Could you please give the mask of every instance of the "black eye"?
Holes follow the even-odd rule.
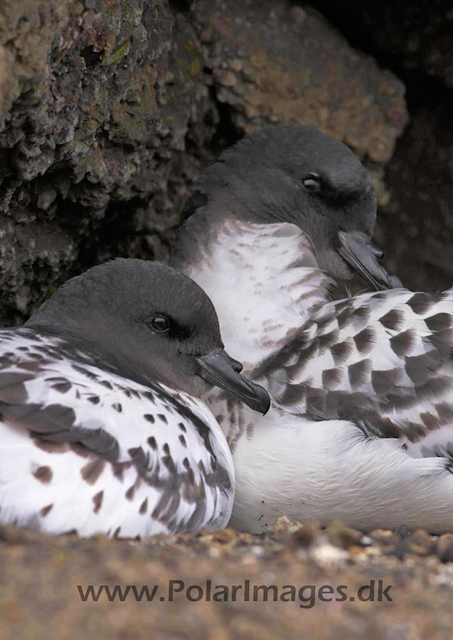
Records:
[[[170,321],[166,316],[162,315],[158,315],[151,319],[150,326],[153,331],[157,333],[162,333],[167,332],[170,328]]]
[[[309,191],[315,193],[321,191],[321,179],[319,175],[315,173],[310,173],[309,175],[302,179],[303,186]]]

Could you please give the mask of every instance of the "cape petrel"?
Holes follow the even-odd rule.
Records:
[[[244,363],[244,372],[270,390],[274,408],[262,418],[220,393],[211,393],[209,400],[234,452],[237,489],[231,524],[257,533],[284,512],[295,519],[315,518],[323,523],[338,519],[358,528],[424,527],[433,532],[453,530],[453,291],[437,294],[409,292],[381,265],[382,253],[371,241],[376,215],[376,198],[368,172],[348,147],[307,125],[281,125],[246,136],[202,174],[184,212],[185,219],[171,263],[187,273],[210,295],[218,314],[222,335],[229,352]],[[332,301],[328,293],[334,280],[350,278],[357,271],[376,291]]]
[[[74,531],[81,537],[101,533],[116,537],[143,537],[160,533],[195,532],[202,526],[210,529],[225,526],[229,520],[234,494],[234,470],[227,442],[214,417],[198,397],[217,384],[258,411],[266,411],[269,405],[268,392],[239,375],[242,366],[224,352],[215,310],[207,295],[189,278],[164,265],[150,261],[119,259],[93,268],[62,285],[21,328],[0,329],[0,523],[31,527],[55,534]]]

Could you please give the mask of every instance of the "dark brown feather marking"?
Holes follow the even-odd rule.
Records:
[[[373,388],[378,395],[385,395],[389,393],[397,384],[401,380],[402,374],[400,370],[395,368],[390,370],[376,370],[372,371],[371,377],[372,383]]]
[[[175,466],[174,461],[171,455],[167,455],[162,457],[162,461],[163,463],[171,473],[175,471]]]
[[[98,514],[100,510],[103,502],[104,492],[102,489],[101,491],[100,491],[94,495],[92,499],[94,507],[93,509],[94,513]]]
[[[390,418],[386,417],[379,417],[376,424],[377,424],[379,428],[379,436],[387,438],[400,438],[403,434],[402,429],[395,424]]]
[[[305,399],[307,391],[307,385],[304,383],[300,383],[298,384],[289,384],[285,386],[284,391],[278,401],[283,405],[292,405],[296,404],[303,403]]]
[[[155,451],[157,450],[157,444],[156,439],[152,436],[150,437],[149,437],[147,441],[150,447]]]
[[[354,348],[352,342],[350,338],[349,338],[344,341],[336,345],[332,346],[330,350],[333,357],[336,365],[344,363],[351,354]]]
[[[350,304],[344,308],[336,317],[337,318],[338,326],[340,330],[344,328],[348,323],[350,317],[354,310],[353,306]]]
[[[369,318],[370,318],[371,312],[370,307],[367,305],[363,305],[354,310],[352,317],[355,319],[361,320],[363,324],[364,323],[368,322]]]
[[[78,365],[73,363],[72,366],[73,369],[78,372],[81,373],[89,379],[96,381],[98,380],[98,375],[92,372],[86,368],[80,365]]]
[[[130,461],[126,461],[128,462],[115,463],[111,463],[112,470],[114,475],[118,480],[123,481],[124,471],[130,468],[131,468],[133,463]]]
[[[348,373],[350,384],[353,389],[363,385],[366,381],[369,373],[372,367],[370,359],[364,359],[349,366],[348,369]]]
[[[339,333],[338,329],[335,329],[324,335],[318,335],[318,346],[320,351],[322,352],[326,349],[331,347],[336,344],[339,338]]]
[[[365,355],[371,351],[376,341],[376,335],[373,329],[367,327],[353,337],[356,347],[360,354]]]
[[[412,309],[414,313],[419,314],[423,314],[427,312],[431,308],[435,302],[432,296],[421,292],[417,292],[407,301],[407,305]]]
[[[61,393],[66,393],[71,389],[72,385],[70,382],[61,382],[63,383],[58,383],[52,386],[53,389]]]
[[[343,378],[344,373],[342,369],[339,368],[335,369],[327,369],[322,372],[322,384],[323,388],[330,389],[340,384]]]
[[[22,404],[26,402],[28,398],[28,395],[24,383],[34,379],[35,376],[31,374],[18,372],[12,373],[1,372],[0,377],[0,401],[9,404]]]
[[[438,403],[434,405],[434,406],[439,416],[442,420],[444,424],[448,424],[453,423],[453,406],[447,403]]]
[[[396,309],[392,309],[379,319],[379,321],[383,326],[391,331],[400,331],[404,322],[404,313],[401,311]]]
[[[70,450],[69,444],[65,443],[53,442],[46,439],[30,431],[30,435],[34,442],[35,446],[48,453],[53,453],[60,454],[65,453]]]
[[[143,502],[140,507],[139,512],[141,515],[146,514],[148,506],[148,499],[146,498]]]
[[[417,337],[417,332],[413,329],[409,329],[390,338],[390,345],[392,349],[397,356],[402,357],[410,353],[415,345]]]
[[[416,386],[423,384],[428,380],[439,367],[441,363],[439,361],[439,354],[434,350],[417,356],[409,356],[405,357],[405,366],[406,372],[409,377]]]
[[[39,481],[44,484],[49,484],[51,481],[53,476],[53,472],[49,466],[40,466],[33,472],[33,476]]]
[[[439,417],[428,411],[420,413],[420,417],[425,425],[429,431],[435,430],[440,428],[445,425]]]
[[[428,318],[424,319],[426,324],[431,331],[439,332],[440,331],[445,331],[451,328],[453,323],[453,319],[451,314],[447,313],[438,313]]]
[[[40,513],[42,517],[43,517],[47,516],[49,512],[50,512],[53,507],[53,504],[51,504],[41,509]]]
[[[84,481],[91,485],[95,484],[98,479],[102,473],[104,469],[106,462],[100,458],[96,457],[81,468],[81,475]]]

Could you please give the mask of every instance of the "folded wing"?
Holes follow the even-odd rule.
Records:
[[[402,289],[383,292],[362,294],[345,300],[330,302],[322,307],[311,322],[304,326],[291,342],[261,365],[256,377],[265,379],[276,404],[291,413],[305,415],[314,420],[344,419],[353,422],[370,436],[403,438],[409,454],[416,456],[453,455],[453,294],[451,290],[441,294],[413,293]]]
[[[58,533],[75,528],[82,536],[101,531],[113,535],[150,535],[154,533],[197,529],[201,526],[222,526],[229,517],[234,487],[231,459],[219,427],[210,413],[202,403],[158,384],[146,387],[93,365],[86,354],[69,349],[59,338],[35,335],[30,329],[0,331],[0,521],[28,524]]]

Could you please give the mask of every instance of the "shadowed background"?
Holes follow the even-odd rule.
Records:
[[[387,253],[387,264],[412,289],[438,290],[453,285],[452,239],[453,235],[453,11],[450,0],[414,0],[410,3],[313,0],[312,5],[276,0],[0,0],[0,323],[19,323],[66,278],[116,255],[166,260],[184,201],[201,169],[223,149],[247,132],[277,123],[308,122],[351,146],[372,173],[379,198],[380,213],[376,237]],[[307,533],[290,525],[281,535],[238,536],[233,531],[139,543],[63,538],[58,541],[36,534],[0,528],[0,638],[150,638],[179,638],[264,638],[287,637],[335,638],[408,639],[450,637],[453,576],[446,562],[453,559],[453,536],[444,536],[438,541],[421,531],[406,538],[381,531],[367,553],[358,532]],[[214,578],[229,584],[251,578],[262,584],[349,584],[352,590],[371,577],[395,584],[396,604],[330,603],[304,612],[294,604],[226,605],[183,602],[178,606],[143,603],[80,603],[75,585],[152,584],[180,578],[195,584]],[[401,563],[407,553],[417,556]]]
[[[377,237],[387,252],[388,265],[412,288],[438,289],[452,285],[453,273],[449,251],[453,233],[453,131],[452,116],[453,56],[449,35],[453,26],[453,14],[447,1],[419,1],[400,7],[391,2],[333,3],[315,0],[314,7],[273,0],[186,0],[20,0],[3,0],[0,6],[0,289],[2,296],[1,320],[5,323],[20,322],[60,281],[114,255],[166,258],[182,204],[202,167],[247,131],[280,122],[309,122],[350,145],[372,171],[381,206]]]

